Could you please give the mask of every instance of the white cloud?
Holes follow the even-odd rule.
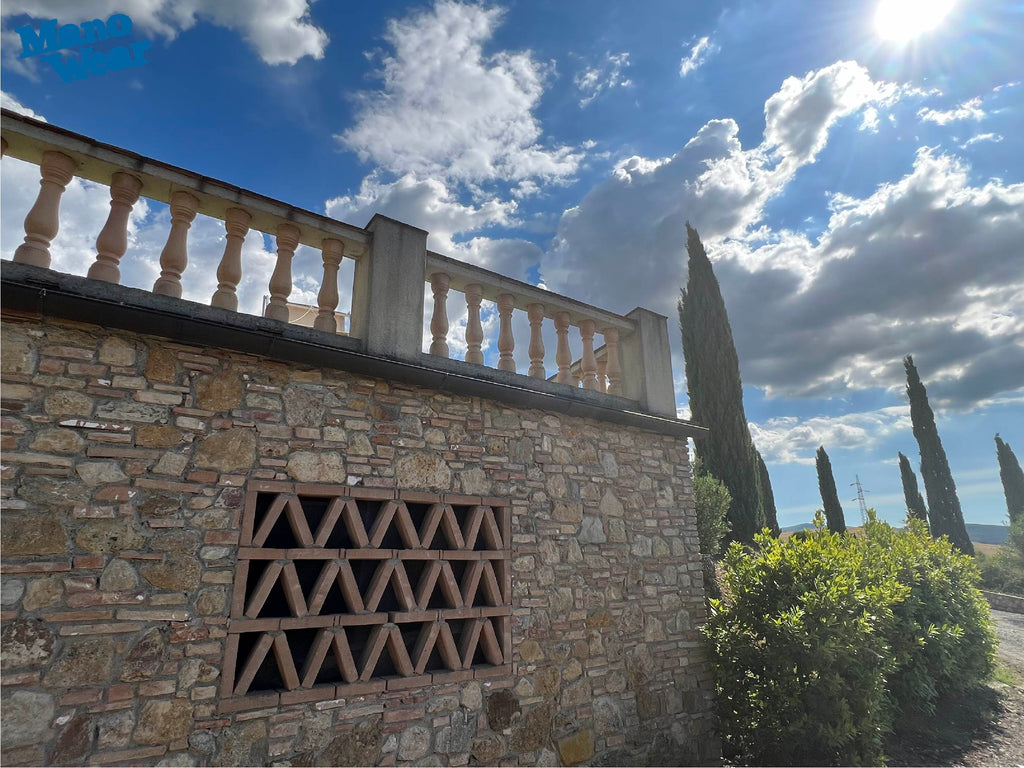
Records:
[[[529,52],[502,51],[487,55],[482,50],[501,22],[502,10],[439,0],[430,10],[414,12],[403,18],[390,20],[384,38],[394,51],[382,58],[382,88],[360,94],[356,124],[338,136],[342,144],[379,168],[400,176],[411,172],[418,177],[442,178],[469,184],[534,179],[550,182],[568,179],[576,171],[582,155],[567,146],[544,147],[541,143],[541,127],[532,112],[542,95],[546,70]]]
[[[587,105],[603,92],[617,88],[628,87],[633,84],[631,80],[623,76],[623,71],[630,66],[629,52],[615,54],[605,53],[604,61],[593,67],[587,67],[574,77],[574,83],[582,95],[579,104],[581,108]]]
[[[1004,139],[1003,135],[991,132],[979,134],[974,136],[959,146],[961,149],[965,149],[969,146],[979,143],[985,142],[998,143],[1002,142]]]
[[[139,29],[150,35],[172,39],[202,21],[237,31],[257,52],[264,62],[271,65],[294,64],[303,57],[322,58],[328,41],[327,33],[312,22],[310,0],[93,0],[87,4],[69,3],[65,0],[6,0],[3,5],[2,17],[29,16],[36,20],[58,18],[61,23],[78,23],[96,18],[104,20],[114,13],[127,14],[132,20],[134,29]],[[5,65],[9,66],[19,61],[14,53],[21,51],[20,39],[8,29],[4,33]]]
[[[30,118],[44,122],[48,122],[42,115],[23,105],[12,95],[4,91],[0,91],[0,107],[10,110]]]
[[[719,51],[719,46],[712,42],[708,36],[699,38],[693,45],[689,54],[681,59],[680,68],[679,73],[681,77],[686,77],[705,63],[708,57]]]
[[[955,121],[974,120],[978,121],[985,117],[986,113],[981,107],[982,101],[980,97],[975,97],[949,110],[936,110],[928,108],[921,108],[917,114],[922,121],[935,123],[942,126]]]
[[[836,450],[863,450],[873,448],[888,436],[908,432],[911,428],[909,406],[893,406],[869,412],[852,413],[834,417],[819,416],[805,419],[789,416],[770,419],[762,424],[750,423],[751,437],[768,464],[797,464],[814,465],[817,446],[824,445],[829,452]]]

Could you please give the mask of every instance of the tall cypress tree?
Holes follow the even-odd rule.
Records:
[[[924,499],[919,490],[916,475],[911,467],[909,459],[899,451],[899,465],[907,510],[908,518],[919,519],[927,522],[927,509]]]
[[[845,518],[838,495],[830,460],[823,446],[819,446],[816,453],[816,466],[820,493],[823,503],[823,508],[829,530],[834,533],[846,533]]]
[[[759,451],[754,449],[758,470],[762,506],[764,513],[766,526],[771,530],[773,535],[777,537],[780,535],[780,528],[777,519],[777,513],[773,491],[769,474],[767,468]]]
[[[1009,520],[1011,525],[1024,519],[1024,472],[1011,447],[996,434],[995,439],[1001,479],[1007,504]]]
[[[678,305],[690,407],[693,420],[709,428],[711,434],[695,441],[705,472],[721,481],[729,490],[733,500],[728,514],[731,540],[750,542],[766,523],[760,499],[758,473],[742,399],[742,388],[737,354],[719,285],[698,234],[687,222],[688,280]]]
[[[907,355],[904,360],[908,384],[906,389],[910,403],[913,432],[919,446],[921,457],[921,471],[927,497],[932,535],[936,537],[947,535],[952,544],[966,554],[974,555],[974,549],[967,533],[960,505],[946,455],[937,431],[933,412],[928,402],[926,391],[911,356]]]

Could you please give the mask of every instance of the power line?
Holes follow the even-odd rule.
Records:
[[[857,487],[857,495],[855,499],[852,499],[859,502],[859,506],[862,526],[866,524],[866,516],[867,508],[864,490],[859,479],[859,475],[855,475],[855,482],[849,485]]]

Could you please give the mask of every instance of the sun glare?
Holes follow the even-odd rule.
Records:
[[[938,26],[953,7],[955,0],[880,0],[875,15],[875,29],[882,38],[899,42],[908,41]]]

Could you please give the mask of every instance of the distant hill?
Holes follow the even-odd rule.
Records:
[[[967,523],[966,527],[969,538],[975,543],[1001,545],[1008,539],[1008,527],[1003,525],[973,524]],[[782,528],[782,533],[791,533],[801,530],[809,530],[815,527],[810,523],[803,523]]]
[[[972,542],[997,545],[1002,544],[1007,540],[1009,531],[1008,527],[1003,525],[971,524],[967,523],[966,526],[967,533]]]

